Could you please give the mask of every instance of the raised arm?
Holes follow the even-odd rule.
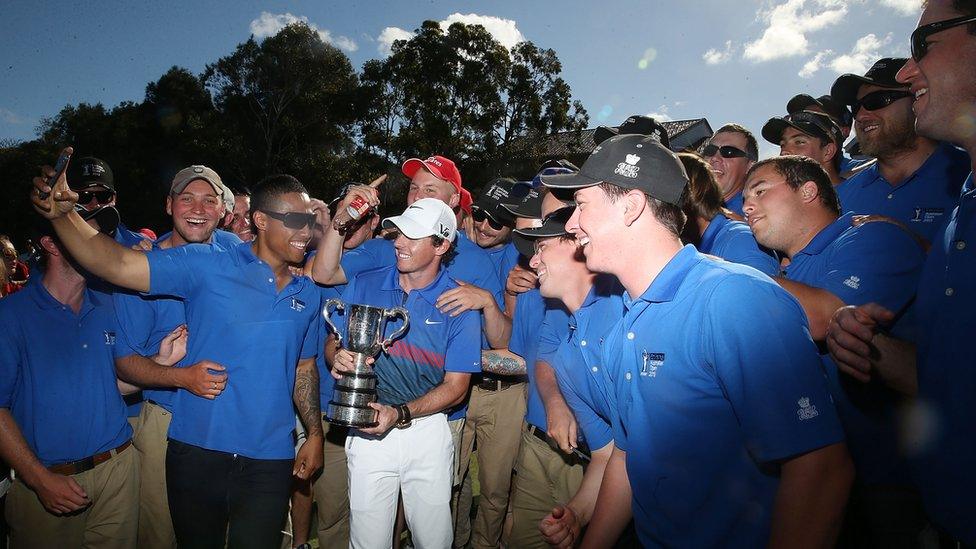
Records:
[[[325,227],[325,234],[320,242],[311,268],[310,275],[315,282],[324,285],[330,285],[346,284],[347,278],[340,263],[345,235],[337,230],[334,223],[328,222]],[[350,186],[345,197],[339,203],[336,210],[338,219],[342,217],[338,215],[357,197],[367,201],[374,208],[380,204],[377,188],[386,179],[386,175],[382,175],[367,185],[356,185]]]

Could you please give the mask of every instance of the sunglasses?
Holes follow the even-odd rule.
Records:
[[[912,94],[906,90],[879,90],[867,94],[860,99],[856,100],[851,106],[855,115],[862,107],[869,111],[875,111],[886,107],[898,100],[905,98],[912,97]]]
[[[281,221],[287,229],[298,230],[307,227],[312,230],[316,222],[316,214],[297,212],[277,212],[261,209],[260,211],[272,218]]]
[[[501,223],[494,219],[483,210],[479,208],[473,210],[472,215],[473,220],[477,223],[480,223],[486,220],[488,221],[490,227],[495,230],[500,230],[506,226],[502,223]]]
[[[929,36],[960,25],[976,22],[976,15],[969,15],[936,22],[918,27],[911,35],[911,55],[915,62],[919,61],[927,54],[929,46],[927,40]]]
[[[716,154],[720,154],[722,158],[730,159],[731,158],[747,158],[751,160],[757,160],[754,157],[745,151],[729,145],[717,146],[713,144],[708,144],[703,150],[703,154],[706,158],[710,158]]]
[[[114,198],[115,194],[114,192],[106,190],[107,191],[79,191],[77,204],[87,204],[91,202],[92,198],[96,200],[98,204],[103,205],[109,203]]]

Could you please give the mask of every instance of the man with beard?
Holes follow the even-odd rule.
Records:
[[[254,192],[251,214],[258,237],[228,250],[213,246],[191,245],[142,253],[119,245],[86,225],[72,209],[77,196],[61,177],[52,190],[46,181],[56,173],[48,166],[34,181],[33,203],[36,210],[51,221],[62,243],[83,268],[115,285],[148,294],[183,297],[190,336],[185,361],[190,365],[204,360],[223,366],[232,382],[212,381],[206,399],[186,391],[177,391],[166,458],[168,500],[177,542],[182,547],[272,547],[280,543],[292,477],[309,478],[321,465],[323,457],[316,357],[319,351],[320,292],[307,277],[293,277],[290,267],[301,262],[316,219],[305,187],[290,175],[267,176]],[[292,436],[296,407],[309,435],[296,458]]]
[[[175,329],[185,325],[186,319],[183,300],[172,297],[150,297],[131,292],[113,293],[116,313],[119,322],[115,352],[118,375],[121,379],[143,388],[144,401],[135,430],[133,443],[140,456],[139,465],[140,478],[138,543],[140,547],[157,548],[176,547],[166,494],[166,461],[167,439],[177,388],[188,390],[199,396],[214,398],[210,391],[212,382],[224,387],[227,378],[223,366],[206,360],[180,368],[161,367],[148,358],[157,354],[162,340]],[[228,190],[217,173],[205,166],[195,165],[179,171],[173,179],[164,207],[172,220],[173,230],[154,241],[151,249],[168,249],[191,244],[206,244],[230,249],[242,243],[233,233],[216,229],[223,216]]]
[[[976,437],[972,436],[976,417],[972,403],[976,372],[973,366],[971,341],[976,329],[976,257],[972,252],[976,234],[976,190],[971,172],[943,229],[936,233],[920,278],[915,307],[919,328],[916,342],[903,341],[887,335],[885,328],[896,314],[875,303],[838,310],[829,328],[828,347],[840,367],[864,382],[876,380],[917,398],[913,416],[936,428],[919,429],[910,443],[915,451],[913,468],[929,517],[944,532],[943,546],[976,546],[976,508],[971,501],[976,488]],[[976,159],[976,70],[976,3],[972,0],[928,0],[911,39],[912,56],[895,76],[897,81],[908,85],[913,97],[916,131],[927,138],[955,143]]]
[[[908,59],[882,58],[863,75],[846,74],[836,79],[831,94],[854,108],[856,131],[862,152],[877,158],[876,163],[860,172],[837,188],[842,210],[859,214],[882,214],[902,222],[928,241],[932,239],[958,198],[960,188],[970,169],[968,155],[951,144],[918,135],[915,130],[915,116],[908,86],[897,81],[895,75]]]

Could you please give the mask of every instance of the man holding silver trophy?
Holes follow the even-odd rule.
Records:
[[[326,344],[326,353],[337,381],[328,413],[331,422],[354,427],[346,443],[349,474],[350,547],[389,547],[392,540],[398,495],[402,493],[406,518],[417,548],[449,548],[453,539],[450,506],[454,449],[445,411],[461,402],[466,396],[471,374],[481,371],[481,322],[477,310],[452,314],[443,313],[435,306],[439,295],[459,285],[445,272],[444,264],[451,256],[457,231],[455,214],[447,204],[428,197],[414,202],[401,215],[385,219],[382,226],[399,231],[394,243],[397,264],[363,272],[350,281],[335,312],[326,307],[325,315],[334,331]],[[342,235],[333,228],[329,228],[318,253],[340,255]],[[353,189],[340,208],[357,196]]]

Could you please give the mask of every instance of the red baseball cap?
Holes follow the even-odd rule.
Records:
[[[473,200],[472,196],[467,189],[461,188],[460,193],[459,207],[466,213],[470,215],[472,214],[472,210]]]
[[[417,158],[413,158],[406,160],[402,166],[402,172],[407,178],[412,178],[420,168],[424,168],[438,178],[452,184],[458,192],[462,194],[463,189],[461,175],[453,161],[445,157],[439,155],[435,155],[423,160]]]

